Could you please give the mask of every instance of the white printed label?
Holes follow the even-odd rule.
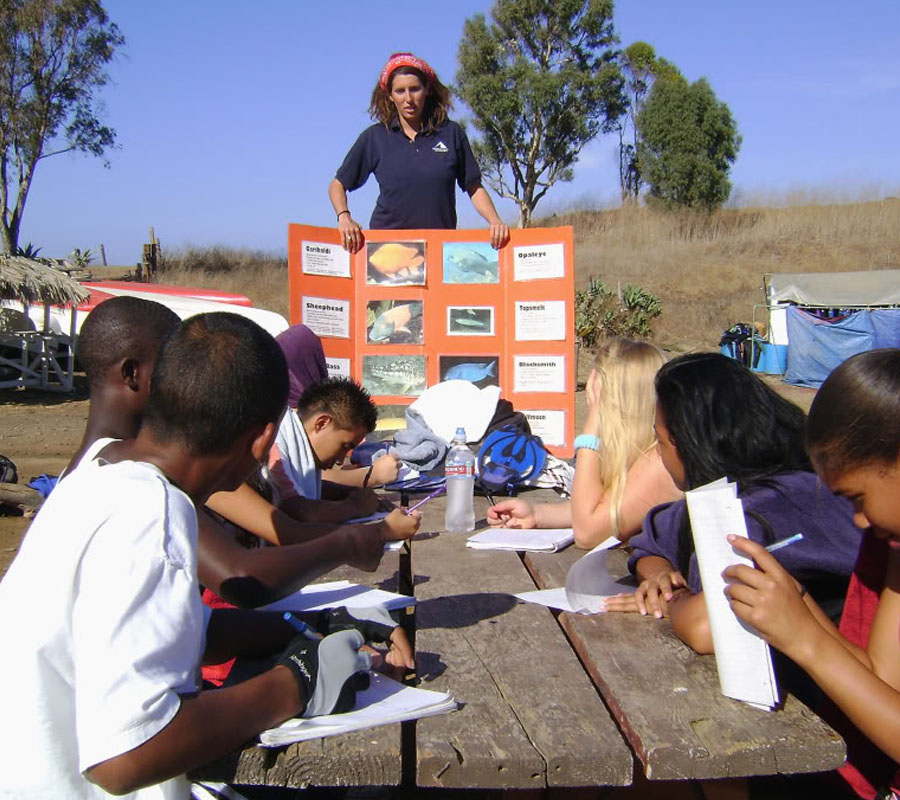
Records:
[[[338,338],[350,338],[350,301],[342,299],[302,296],[302,322],[319,336],[326,336]]]
[[[351,378],[350,367],[350,358],[334,358],[326,356],[326,368],[328,377],[340,377]]]
[[[526,392],[565,392],[565,357],[554,355],[515,355],[514,360],[514,391],[519,393]]]
[[[566,415],[564,411],[552,410],[523,410],[524,415],[528,421],[532,433],[540,437],[545,445],[558,446],[565,446],[565,429]]]
[[[515,301],[515,340],[520,341],[561,341],[566,339],[566,301],[546,300],[544,301]]]
[[[334,277],[351,277],[349,253],[343,249],[340,245],[309,241],[303,240],[302,245],[302,273],[312,275],[320,275]]]
[[[563,278],[565,274],[564,248],[562,243],[526,246],[513,248],[514,276],[514,281],[524,281],[540,279],[552,279]]]

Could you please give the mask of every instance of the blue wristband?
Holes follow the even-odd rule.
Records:
[[[574,439],[574,448],[576,451],[580,449],[588,449],[596,452],[600,450],[602,446],[602,439],[594,435],[586,434],[581,434]]]

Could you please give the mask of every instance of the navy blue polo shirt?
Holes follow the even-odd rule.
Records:
[[[419,133],[413,141],[408,138],[395,118],[388,128],[379,123],[368,128],[360,135],[336,173],[336,177],[348,192],[362,186],[373,172],[381,190],[370,220],[370,229],[456,229],[455,184],[465,191],[481,179],[481,173],[464,131],[457,123],[447,120],[435,133]]]

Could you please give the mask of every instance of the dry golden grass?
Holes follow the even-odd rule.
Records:
[[[762,274],[773,272],[824,272],[900,268],[900,200],[886,200],[836,204],[814,204],[720,210],[714,214],[672,213],[638,206],[606,211],[581,211],[558,215],[536,224],[573,225],[575,237],[575,276],[577,289],[585,285],[591,275],[598,275],[610,286],[633,284],[657,294],[664,310],[654,329],[657,340],[669,350],[714,349],[723,330],[737,322],[750,322],[756,304],[763,302]],[[160,282],[201,286],[248,295],[255,305],[288,315],[287,265],[283,255],[215,246],[168,251]]]
[[[158,278],[158,282],[184,286],[199,286],[247,296],[255,306],[278,312],[287,319],[289,312],[287,261],[285,256],[275,253],[215,245],[210,247],[186,247],[165,252]]]
[[[663,304],[663,313],[655,329],[658,340],[675,349],[715,348],[723,330],[738,321],[751,321],[754,303],[763,303],[763,273],[851,271],[900,267],[900,200],[888,200],[837,205],[813,205],[778,208],[725,209],[710,215],[671,213],[642,207],[558,215],[545,224],[573,225],[575,236],[575,271],[577,288],[586,284],[590,275],[598,275],[610,286],[633,284],[655,293]]]

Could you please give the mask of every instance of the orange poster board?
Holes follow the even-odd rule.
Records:
[[[309,325],[322,339],[330,374],[345,374],[361,382],[379,404],[410,404],[424,388],[450,378],[465,378],[479,385],[500,385],[501,395],[527,416],[533,430],[557,457],[573,456],[575,371],[573,234],[571,227],[512,230],[509,244],[497,252],[489,247],[487,230],[439,230],[365,231],[366,246],[352,257],[341,248],[337,229],[290,224],[288,234],[290,321]]]

